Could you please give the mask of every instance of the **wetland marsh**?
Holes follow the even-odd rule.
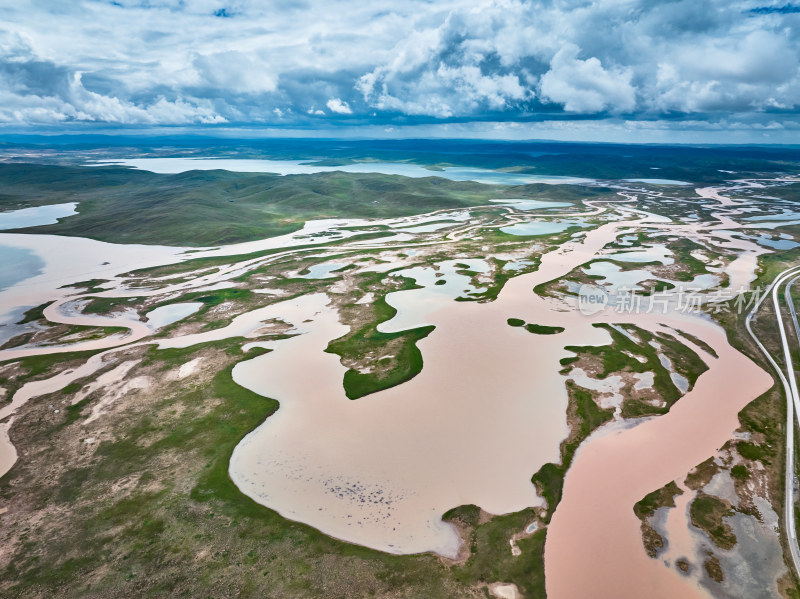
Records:
[[[215,458],[190,457],[181,479],[190,492],[162,491],[187,509],[199,510],[210,501],[226,514],[245,509],[247,519],[328,543],[360,555],[366,577],[412,558],[441,592],[479,596],[483,588],[513,589],[526,598],[546,591],[549,597],[715,596],[736,562],[735,547],[709,549],[717,562],[703,562],[693,517],[704,496],[691,494],[640,519],[632,508],[645,496],[689,473],[743,434],[742,412],[773,385],[753,349],[730,341],[740,324],[717,315],[722,303],[729,309],[764,275],[758,261],[774,252],[772,221],[753,221],[754,209],[772,210],[767,200],[737,198],[750,181],[690,189],[674,180],[599,181],[586,198],[555,201],[505,188],[441,210],[305,221],[293,232],[235,244],[194,247],[114,244],[82,238],[29,233],[0,233],[0,244],[38,259],[25,279],[10,280],[0,297],[13,338],[0,349],[0,382],[5,390],[0,409],[0,502],[11,554],[23,552],[22,528],[36,515],[20,502],[37,458],[30,440],[33,418],[78,440],[72,456],[88,476],[75,489],[99,489],[90,474],[92,458],[112,469],[105,457],[123,445],[154,463],[183,450],[174,434],[148,423],[140,440],[125,438],[125,420],[144,418],[138,407],[172,397],[180,409],[160,404],[167,421],[207,438],[193,423],[239,396],[249,406]],[[747,467],[760,486],[748,496],[760,509],[736,511],[737,531],[782,511],[772,463],[762,463],[751,451]],[[590,316],[580,311],[580,288],[588,284],[607,293],[639,292],[641,310],[618,299]],[[5,562],[6,589],[24,590],[40,567],[23,559],[18,567]],[[666,188],[674,201],[689,201],[708,216],[696,224],[676,218],[671,203],[661,202]],[[792,580],[790,567],[776,560],[770,584],[782,594]],[[187,161],[135,159],[129,165],[179,172]],[[664,561],[647,554],[655,533],[664,546],[688,548]],[[129,489],[107,472],[116,494],[150,493],[136,481]],[[207,403],[189,408],[183,401],[209,382]],[[492,180],[470,169],[451,169],[449,176]],[[281,166],[284,177],[311,167],[299,162]],[[98,579],[100,589],[121,588],[113,576]],[[566,183],[579,189],[596,181],[580,177]],[[782,187],[780,178],[762,178],[758,185]],[[683,303],[688,289],[698,297],[689,311]],[[64,516],[44,509],[56,529]],[[778,527],[761,541],[781,543]],[[219,163],[189,162],[211,169]],[[154,565],[138,559],[144,573]]]

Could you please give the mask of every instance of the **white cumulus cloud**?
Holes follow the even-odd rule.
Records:
[[[542,76],[540,85],[543,98],[563,105],[566,111],[580,113],[594,113],[607,110],[611,112],[626,112],[634,109],[636,102],[635,90],[631,83],[632,70],[618,67],[606,69],[598,59],[593,57],[583,60],[577,58],[579,51],[577,46],[570,44],[558,51],[552,59],[550,70]]]
[[[352,110],[348,104],[339,98],[332,98],[327,101],[326,106],[333,112],[339,114],[352,114]]]

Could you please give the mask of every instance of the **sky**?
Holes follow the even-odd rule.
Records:
[[[468,137],[653,142],[800,143],[800,4],[753,0],[498,0],[494,1],[352,0],[0,0],[0,131],[197,131],[254,136]]]

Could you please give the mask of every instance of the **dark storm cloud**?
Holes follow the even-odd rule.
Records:
[[[0,79],[3,87],[23,95],[50,96],[66,95],[69,88],[70,70],[65,67],[56,65],[50,62],[35,60],[15,61],[0,62]]]
[[[757,7],[750,10],[751,13],[758,14],[783,14],[800,13],[800,6],[788,4],[781,6],[777,6]]]

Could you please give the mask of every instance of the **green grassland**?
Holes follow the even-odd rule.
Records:
[[[772,186],[767,193],[762,193],[763,190],[754,189],[749,191],[751,194],[764,195],[790,201],[796,202],[800,194],[800,183],[795,182],[793,183],[789,183],[779,186]],[[767,202],[771,202],[768,200],[760,200]],[[759,200],[753,199],[751,201],[757,201]]]
[[[59,288],[66,289],[73,288],[82,292],[91,293],[97,293],[103,290],[103,284],[109,282],[107,279],[92,279],[90,280],[82,281],[65,285]]]
[[[326,218],[370,218],[408,216],[443,209],[463,208],[487,204],[490,198],[538,197],[546,193],[548,199],[577,201],[585,197],[603,197],[611,190],[565,185],[500,186],[447,180],[439,177],[415,178],[370,173],[360,174],[338,172],[283,176],[260,173],[236,173],[225,171],[194,171],[168,175],[117,167],[71,167],[30,164],[0,164],[0,184],[4,190],[0,200],[0,210],[64,202],[79,202],[78,215],[67,218],[56,224],[24,229],[28,232],[78,236],[112,242],[199,246],[210,246],[255,240],[300,230],[306,220]]]
[[[47,355],[31,356],[20,359],[9,373],[3,373],[0,377],[0,384],[7,390],[6,399],[10,400],[15,392],[27,382],[41,380],[57,373],[79,366],[99,351],[84,351],[80,352],[69,352]]]
[[[530,323],[526,323],[524,320],[516,318],[509,318],[507,322],[511,327],[524,327],[529,332],[534,334],[547,335],[558,334],[566,330],[562,327],[541,325]]]
[[[720,549],[731,549],[735,546],[737,539],[730,526],[724,522],[724,518],[733,514],[734,512],[729,503],[713,496],[698,492],[697,497],[690,503],[690,514],[692,523],[706,533]]]
[[[23,318],[15,324],[25,324],[39,320],[45,318],[43,313],[46,308],[54,302],[50,301],[38,306],[31,308],[23,313]]]
[[[622,417],[632,418],[666,413],[679,398],[681,394],[672,381],[668,370],[661,364],[656,349],[649,343],[654,340],[661,345],[664,355],[670,359],[675,370],[687,378],[690,390],[699,375],[708,368],[699,356],[672,336],[665,334],[654,335],[646,330],[630,325],[622,325],[626,330],[638,336],[642,343],[636,343],[609,325],[598,324],[594,326],[607,330],[613,339],[613,344],[605,346],[567,346],[566,349],[580,355],[594,356],[599,358],[602,368],[597,374],[598,378],[603,379],[613,373],[624,371],[641,373],[650,371],[654,373],[654,387],[666,404],[664,407],[657,407],[633,398],[626,399],[623,404]],[[565,366],[576,360],[569,358],[561,363]],[[640,356],[643,362],[631,356]]]
[[[378,391],[398,385],[414,377],[423,369],[422,355],[415,343],[432,333],[434,326],[427,326],[400,332],[384,333],[377,330],[378,325],[389,320],[395,316],[397,310],[386,302],[387,291],[398,291],[419,288],[412,279],[401,277],[392,277],[400,283],[388,289],[384,285],[385,273],[368,273],[359,277],[358,288],[363,291],[376,293],[377,297],[367,305],[346,304],[339,309],[345,320],[354,319],[349,333],[330,342],[326,351],[341,357],[344,364],[355,364],[363,362],[365,356],[376,356],[380,353],[388,357],[368,360],[369,370],[350,366],[344,375],[343,384],[347,398],[357,399]]]
[[[678,268],[674,274],[676,280],[683,282],[687,282],[691,281],[697,276],[709,273],[704,263],[691,255],[691,252],[705,248],[689,239],[681,238],[670,242],[666,245],[674,254],[674,258]]]
[[[120,311],[133,306],[145,299],[144,297],[91,297],[89,302],[84,305],[81,311],[85,314],[93,314],[106,315],[116,311]]]
[[[526,259],[531,263],[516,271],[507,270],[504,268],[507,262],[493,257],[488,258],[487,262],[491,267],[488,275],[491,279],[489,283],[479,283],[478,278],[481,273],[471,273],[467,271],[456,271],[471,277],[470,283],[474,290],[457,297],[455,301],[470,301],[487,302],[494,301],[502,290],[507,281],[513,277],[534,271],[538,268],[539,256],[532,256]],[[512,247],[525,246],[525,242],[516,241]]]
[[[641,530],[645,550],[651,558],[655,558],[664,546],[666,541],[655,529],[649,519],[660,507],[675,507],[675,496],[682,494],[683,492],[674,481],[670,481],[667,485],[648,494],[641,500],[634,505],[634,512],[641,521]]]
[[[634,511],[637,516],[643,520],[653,515],[658,508],[663,507],[675,507],[674,496],[684,493],[673,480],[669,483],[660,489],[650,493],[634,505]]]
[[[540,494],[547,502],[547,512],[545,520],[549,521],[561,499],[565,475],[579,446],[592,432],[613,417],[613,409],[602,409],[597,406],[590,392],[577,386],[571,381],[566,381],[569,399],[568,410],[568,418],[578,425],[571,427],[570,435],[562,444],[560,450],[561,460],[559,464],[547,463],[532,477],[532,481]]]

